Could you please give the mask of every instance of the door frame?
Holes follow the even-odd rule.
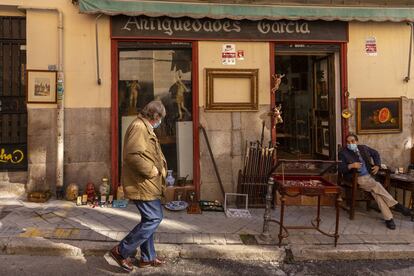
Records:
[[[176,41],[170,40],[155,40],[143,39],[138,37],[134,38],[112,38],[111,41],[111,128],[111,164],[112,188],[114,195],[116,195],[117,189],[120,184],[120,180],[119,180],[121,168],[119,166],[119,130],[118,97],[119,65],[118,44],[121,42],[132,42],[136,41],[145,42],[161,42],[170,43]],[[193,183],[196,194],[197,200],[199,200],[200,192],[200,186],[199,137],[199,94],[198,83],[199,79],[198,72],[198,42],[186,40],[184,42],[191,43],[192,55],[192,107],[193,129]]]
[[[338,112],[348,108],[348,98],[349,94],[348,89],[347,57],[347,46],[348,42],[334,41],[324,41],[320,42],[308,41],[273,41],[269,43],[269,54],[270,74],[269,78],[270,86],[271,88],[273,84],[272,81],[272,77],[275,73],[275,56],[276,52],[275,49],[277,44],[327,44],[335,45],[339,46],[339,65],[340,71],[334,73],[339,74],[340,90],[338,95],[335,93],[334,105],[335,104],[336,97],[340,97],[340,106],[341,110],[336,110],[332,116],[331,120],[334,120],[334,124],[337,124],[337,120]],[[342,142],[342,146],[345,142],[344,140],[349,131],[349,121],[341,116],[341,137],[338,137],[338,134],[335,130],[336,144],[340,141]],[[273,144],[277,143],[276,142],[276,132],[275,121],[273,117],[271,117],[271,139]],[[276,94],[270,93],[270,105],[271,111],[275,106],[275,102]],[[337,149],[336,145],[333,145],[333,148],[335,159],[337,159]]]

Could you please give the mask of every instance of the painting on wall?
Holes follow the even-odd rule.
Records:
[[[56,103],[57,99],[56,96],[56,92],[57,76],[56,71],[36,70],[27,70],[26,82],[26,86],[27,102],[30,103]]]
[[[394,133],[402,132],[402,98],[356,98],[357,110],[357,134],[373,134]]]

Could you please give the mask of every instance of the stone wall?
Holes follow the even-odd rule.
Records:
[[[85,187],[87,182],[92,181],[97,187],[101,181],[102,177],[109,177],[111,165],[110,152],[110,108],[65,108],[65,135],[64,158],[64,184],[77,183],[82,190]],[[50,190],[55,193],[56,173],[56,109],[34,109],[30,108],[28,112],[28,164],[27,191],[42,190]]]
[[[32,108],[28,108],[28,154],[28,175],[26,188],[27,192],[36,191],[43,191],[48,190],[55,191],[56,175],[56,113],[57,115],[56,109],[43,108],[39,109]]]
[[[242,168],[242,164],[246,141],[253,141],[260,140],[262,124],[260,117],[270,109],[269,105],[261,105],[258,112],[207,112],[201,107],[199,111],[200,117],[200,123],[206,130],[211,147],[224,188],[225,192],[237,192],[238,171]],[[200,131],[200,161],[201,183],[201,199],[206,200],[223,200],[220,188],[211,158],[209,154],[205,139]],[[270,139],[270,132],[266,128],[264,141],[268,142]]]
[[[365,144],[373,148],[378,150],[381,156],[382,163],[394,168],[399,167],[407,168],[408,164],[410,164],[410,154],[413,143],[413,134],[414,130],[413,125],[413,116],[414,106],[413,99],[408,99],[403,96],[402,101],[403,127],[401,133],[381,134],[362,134],[358,135],[360,144]],[[349,109],[352,111],[353,115],[349,120],[349,128],[350,132],[356,133],[356,99],[349,99]]]
[[[25,188],[27,180],[27,173],[26,171],[22,171],[10,172],[4,171],[6,172],[0,172],[0,198],[3,198],[12,197],[12,198],[24,196],[25,192]]]

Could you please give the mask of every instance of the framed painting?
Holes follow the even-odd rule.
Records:
[[[56,71],[38,70],[27,70],[26,83],[27,103],[56,103],[57,99],[56,94],[57,74]]]
[[[402,98],[356,98],[357,122],[357,134],[375,134],[394,133],[398,133],[402,131]]]

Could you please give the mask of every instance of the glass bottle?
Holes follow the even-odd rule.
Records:
[[[108,196],[110,191],[109,181],[108,178],[102,178],[102,182],[99,188],[100,195],[103,196],[103,195]]]

